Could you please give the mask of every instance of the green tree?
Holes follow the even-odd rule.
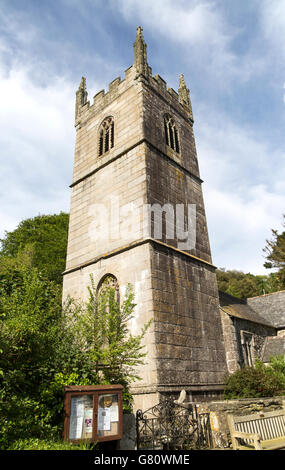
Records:
[[[246,298],[261,295],[265,293],[271,292],[273,287],[271,282],[269,276],[261,275],[254,275],[250,273],[244,273],[240,271],[234,270],[230,270],[220,269],[216,271],[217,276],[218,288],[222,291],[239,298]]]
[[[41,215],[31,218],[22,221],[14,231],[8,232],[6,230],[5,237],[1,240],[0,263],[0,267],[9,264],[10,260],[21,256],[23,252],[29,250],[31,257],[33,266],[46,275],[48,279],[53,280],[60,284],[62,283],[62,273],[65,268],[65,264],[67,245],[69,215],[62,212],[60,214],[50,215]]]
[[[108,285],[108,278],[105,279],[105,284],[97,293],[92,276],[91,277],[88,302],[81,303],[72,299],[67,299],[66,314],[67,322],[72,333],[73,340],[77,347],[84,352],[93,364],[93,369],[103,382],[110,383],[120,383],[128,387],[131,381],[139,380],[136,370],[138,365],[143,363],[146,354],[142,344],[142,340],[151,322],[146,323],[137,336],[130,333],[128,325],[133,316],[133,312],[135,307],[133,290],[131,284],[127,285],[125,297],[122,303],[118,302],[116,290]]]
[[[0,290],[0,358],[1,385],[0,400],[0,443],[4,446],[11,440],[20,435],[42,433],[52,429],[55,424],[53,417],[53,411],[46,408],[40,397],[40,388],[49,381],[53,373],[53,359],[57,353],[56,346],[59,328],[61,289],[57,284],[48,280],[35,268],[21,267],[17,266],[16,275],[1,279]]]
[[[274,276],[276,280],[279,290],[285,289],[285,231],[278,233],[278,231],[272,229],[272,240],[266,240],[266,245],[263,250],[266,254],[266,258],[267,260],[264,264],[265,267],[269,269],[275,268],[277,271]],[[283,226],[285,229],[285,213],[283,216],[284,221]]]
[[[61,303],[61,286],[50,280],[36,268],[30,265],[30,257],[28,252],[21,264],[19,254],[12,261],[5,275],[0,280],[0,448],[10,448],[19,438],[42,439],[53,439],[60,436],[63,422],[63,385],[92,385],[102,383],[120,383],[124,384],[124,408],[131,410],[131,397],[128,390],[129,383],[136,378],[135,368],[143,359],[145,355],[140,341],[145,333],[146,326],[138,337],[131,335],[128,330],[127,323],[131,319],[134,306],[132,288],[128,288],[123,302],[120,307],[112,288],[106,288],[99,297],[92,283],[90,287],[88,301],[84,303],[69,299],[63,310]]]

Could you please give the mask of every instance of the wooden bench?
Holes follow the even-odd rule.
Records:
[[[229,428],[231,435],[233,450],[273,450],[285,447],[285,409],[269,412],[261,412],[253,414],[241,416],[237,416],[232,414],[228,414],[227,417]]]

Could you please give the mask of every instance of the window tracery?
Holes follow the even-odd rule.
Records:
[[[110,149],[114,147],[114,121],[113,117],[109,116],[109,117],[105,118],[100,127],[99,134],[99,156],[101,156],[108,152]]]
[[[164,122],[165,138],[166,144],[179,154],[180,151],[179,140],[178,136],[178,132],[174,119],[168,114],[164,116]]]

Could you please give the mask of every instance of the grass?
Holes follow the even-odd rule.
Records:
[[[62,440],[48,440],[33,438],[27,439],[21,439],[14,441],[11,445],[8,450],[89,450],[94,449],[97,443],[91,443],[82,441],[82,443],[76,445],[66,441]]]

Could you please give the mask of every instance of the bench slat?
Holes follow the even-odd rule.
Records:
[[[262,416],[267,417],[284,416],[285,412],[285,410],[275,410],[277,411],[267,412],[260,412],[248,415],[243,415],[239,416],[235,415],[232,415],[235,421],[237,420],[238,422],[249,421],[257,419],[260,419]]]
[[[241,422],[235,421],[235,430],[240,431],[251,433],[255,433],[260,434],[261,438],[265,440],[276,438],[285,435],[285,424],[284,417],[279,416],[274,419],[272,418],[263,418],[252,420],[245,421]]]
[[[262,412],[244,416],[228,415],[228,421],[233,441],[234,448],[251,447],[260,448],[260,445],[265,449],[272,449],[284,447],[285,443],[285,409],[271,412]],[[260,436],[260,442],[252,437],[253,434]],[[240,435],[237,440],[235,433]]]
[[[273,450],[283,448],[285,447],[285,437],[277,439],[269,440],[268,440],[261,442],[261,445],[264,450]]]
[[[284,423],[281,422],[284,421],[284,418],[282,421],[282,417],[278,418],[280,419],[276,419],[276,422],[274,424],[276,429],[280,436],[281,434],[282,436],[282,430],[284,435],[285,433],[285,428]],[[283,429],[281,428],[283,427]],[[283,423],[283,426],[282,425]]]

